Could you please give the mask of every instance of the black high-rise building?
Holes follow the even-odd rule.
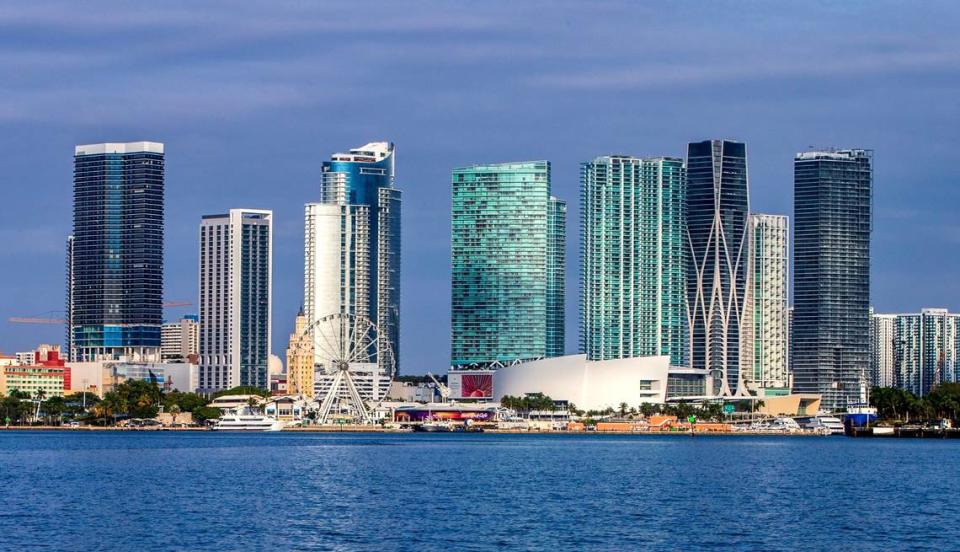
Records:
[[[820,393],[823,399],[822,406],[827,409],[837,409],[862,401],[870,359],[870,253],[872,178],[872,151],[859,149],[800,152],[795,157],[793,276],[794,300],[791,365],[794,376],[793,391],[801,393]]]
[[[687,306],[690,335],[689,365],[695,369],[704,369],[711,373],[714,383],[713,392],[721,395],[746,394],[741,375],[741,323],[744,316],[745,295],[750,277],[749,266],[750,242],[748,237],[749,194],[745,143],[726,140],[708,140],[689,144],[687,159],[687,233],[689,249],[689,262],[687,272]]]
[[[74,228],[72,240],[68,242],[68,352],[70,360],[85,361],[125,358],[134,359],[159,358],[162,319],[164,196],[164,144],[149,142],[83,144],[76,147],[74,173]]]

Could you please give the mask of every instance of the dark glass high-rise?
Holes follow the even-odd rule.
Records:
[[[793,391],[801,393],[818,393],[822,395],[822,407],[831,411],[864,401],[870,358],[870,317],[869,313],[872,164],[872,151],[860,149],[799,152],[795,158],[793,277],[794,300],[791,365],[794,377]]]

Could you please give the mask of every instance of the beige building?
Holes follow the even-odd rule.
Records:
[[[762,398],[762,404],[758,405],[757,412],[772,416],[809,416],[816,415],[821,408],[821,395],[817,394],[791,394],[780,396],[768,396]]]
[[[294,331],[291,335],[287,351],[287,392],[294,395],[299,394],[312,398],[314,394],[314,357],[311,337],[307,331],[309,324],[302,309],[296,318]]]
[[[163,361],[186,362],[192,360],[195,364],[199,349],[199,323],[196,316],[186,316],[177,321],[163,324],[161,338],[161,353]]]

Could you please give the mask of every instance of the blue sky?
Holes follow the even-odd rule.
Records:
[[[377,139],[398,144],[398,186],[403,189],[402,371],[409,373],[443,370],[449,359],[449,170],[476,162],[551,159],[555,194],[569,201],[567,349],[576,350],[577,163],[605,153],[683,156],[687,141],[726,136],[747,142],[753,211],[792,214],[792,154],[810,146],[868,147],[875,150],[872,298],[879,312],[915,311],[933,305],[960,311],[960,223],[957,219],[960,103],[960,3],[836,2],[701,2],[301,2],[5,3],[0,6],[0,200],[5,212],[0,219],[0,350],[11,352],[62,339],[63,327],[12,325],[5,320],[64,308],[64,240],[71,230],[72,156],[74,144],[155,139],[167,145],[166,299],[196,301],[197,229],[201,215],[238,207],[275,210],[274,352],[281,355],[302,297],[302,204],[318,198],[320,163],[332,153]],[[167,311],[171,319],[191,309]]]

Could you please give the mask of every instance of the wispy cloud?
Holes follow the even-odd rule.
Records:
[[[583,68],[573,71],[545,73],[532,76],[526,81],[531,85],[584,90],[615,90],[669,88],[679,86],[700,86],[721,82],[734,82],[755,79],[769,79],[820,77],[847,77],[856,78],[874,74],[881,74],[887,77],[907,71],[927,70],[950,71],[960,70],[960,48],[942,49],[938,48],[925,51],[879,53],[841,53],[836,55],[780,56],[773,58],[711,59],[707,62],[645,63],[643,59],[636,59],[628,68]]]

